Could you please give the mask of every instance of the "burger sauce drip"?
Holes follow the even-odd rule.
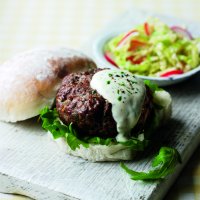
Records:
[[[112,104],[112,113],[113,117],[116,122],[118,135],[116,137],[116,141],[126,141],[128,136],[137,123],[141,114],[142,106],[145,98],[146,90],[145,86],[142,80],[137,79],[134,75],[127,71],[123,70],[103,70],[94,74],[90,83],[91,88],[95,89],[95,90]]]

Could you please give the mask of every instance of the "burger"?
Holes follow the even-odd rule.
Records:
[[[151,137],[158,127],[165,124],[171,113],[171,98],[169,94],[148,81],[143,81],[137,78],[131,73],[125,70],[113,69],[98,69],[93,61],[83,54],[74,50],[65,48],[52,48],[50,49],[37,49],[26,52],[16,56],[0,66],[0,120],[8,122],[15,122],[25,120],[39,115],[42,122],[42,126],[49,134],[68,154],[81,157],[87,160],[94,161],[104,161],[131,160],[140,151],[144,151],[148,145]]]
[[[87,160],[94,161],[105,161],[130,160],[140,151],[144,151],[148,145],[148,141],[156,128],[164,124],[171,114],[171,96],[165,91],[160,89],[156,86],[147,81],[143,82],[128,71],[116,69],[93,69],[85,72],[71,73],[64,77],[56,96],[54,109],[44,108],[41,112],[40,118],[43,122],[42,127],[47,130],[64,150],[69,154],[81,157]]]

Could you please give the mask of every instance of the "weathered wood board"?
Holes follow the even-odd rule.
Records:
[[[182,156],[183,164],[178,167],[175,174],[168,177],[165,181],[152,183],[137,182],[130,180],[129,176],[125,174],[119,166],[119,162],[113,163],[90,163],[79,158],[69,156],[60,151],[56,143],[50,140],[45,132],[44,133],[36,119],[29,120],[25,122],[21,122],[16,124],[0,123],[0,192],[16,193],[26,195],[36,199],[50,199],[48,200],[74,199],[91,200],[96,199],[100,200],[123,199],[159,199],[163,196],[199,143],[200,139],[200,76],[195,76],[189,81],[171,88],[167,88],[171,93],[173,97],[173,114],[172,119],[165,128],[160,129],[159,134],[162,137],[168,138],[166,144],[177,148]],[[150,165],[151,157],[137,161],[129,162],[129,166],[138,170],[147,170]]]
[[[178,175],[181,170],[200,142],[200,74],[187,81],[178,85],[166,88],[172,94],[173,100],[173,115],[167,126],[158,131],[158,138],[165,139],[165,145],[177,148],[181,154],[183,163],[177,167],[176,172],[163,181],[151,182],[132,181],[129,177],[120,167],[118,162],[96,163],[91,163],[84,160],[66,155],[59,148],[56,143],[49,139],[47,135],[41,128],[36,118],[27,121],[14,124],[0,122],[0,192],[13,193],[22,194],[36,199],[45,200],[45,199],[52,200],[76,199],[87,200],[111,200],[115,199],[122,200],[130,200],[139,199],[144,200],[161,199]],[[138,170],[148,170],[150,166],[151,156],[127,163],[132,168]]]

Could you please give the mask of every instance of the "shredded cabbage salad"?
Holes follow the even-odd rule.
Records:
[[[194,39],[189,31],[184,28],[177,26],[170,27],[156,18],[149,18],[145,23],[137,26],[133,29],[125,33],[123,33],[111,39],[105,46],[104,52],[105,57],[109,62],[117,67],[124,69],[139,75],[159,77],[165,77],[182,74],[195,68],[200,64],[200,38]]]

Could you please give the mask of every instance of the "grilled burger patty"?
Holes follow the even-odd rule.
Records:
[[[111,109],[112,105],[105,99],[95,90],[90,87],[90,82],[94,74],[103,69],[97,69],[89,71],[78,73],[72,73],[66,76],[63,80],[60,88],[57,94],[56,99],[56,107],[60,118],[64,124],[68,125],[73,122],[74,127],[77,131],[79,137],[93,136],[98,136],[102,138],[116,137],[117,133],[116,123],[113,118]],[[133,129],[131,133],[134,134],[134,133],[138,134],[140,132],[144,130],[145,124],[151,116],[152,110],[152,98],[151,91],[146,87],[146,94],[141,114],[137,124]]]

